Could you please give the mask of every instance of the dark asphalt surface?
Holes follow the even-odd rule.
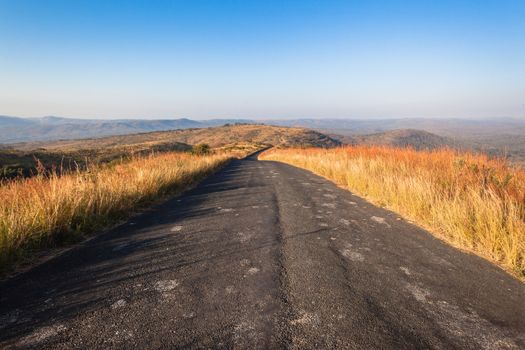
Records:
[[[450,247],[391,212],[378,208],[325,180],[306,171],[282,163],[258,161],[251,158],[234,162],[190,192],[154,208],[106,234],[86,242],[43,264],[0,284],[0,348],[71,349],[282,348],[309,349],[525,349],[525,286],[488,262]]]

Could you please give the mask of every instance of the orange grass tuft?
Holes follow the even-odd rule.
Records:
[[[508,166],[505,161],[490,159],[486,156],[449,150],[423,151],[396,148],[358,146],[333,149],[294,149],[272,150],[263,153],[259,158],[279,161],[310,170],[352,190],[379,205],[386,206],[420,224],[455,246],[468,250],[493,261],[521,278],[525,279],[525,171]]]
[[[184,190],[223,165],[233,157],[231,153],[198,156],[185,153],[166,153],[136,159],[109,167],[92,167],[88,171],[59,176],[55,174],[5,182],[0,188],[0,270],[5,270],[12,262],[29,255],[33,251],[72,240],[80,234],[86,233],[105,226],[127,216],[132,211],[145,203],[165,194]]]

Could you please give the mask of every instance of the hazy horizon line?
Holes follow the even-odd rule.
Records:
[[[366,120],[377,120],[414,119],[423,119],[432,120],[437,119],[444,120],[448,119],[461,120],[525,120],[525,115],[520,117],[514,116],[473,117],[463,116],[457,116],[453,117],[449,116],[437,117],[429,117],[423,116],[419,117],[409,116],[385,116],[363,117],[348,117],[344,116],[324,117],[311,117],[307,116],[303,117],[241,117],[237,116],[227,117],[190,117],[186,116],[172,117],[158,116],[150,117],[133,116],[129,117],[81,117],[54,115],[51,114],[39,116],[23,116],[4,114],[0,114],[0,117],[16,118],[23,119],[37,119],[52,118],[78,120],[152,120],[178,120],[185,119],[197,121],[222,120],[245,120],[256,121],[279,120]]]

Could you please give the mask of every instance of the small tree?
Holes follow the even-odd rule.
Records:
[[[204,143],[199,143],[201,144],[194,145],[192,150],[193,154],[200,155],[204,155],[210,153],[210,147],[209,145]]]

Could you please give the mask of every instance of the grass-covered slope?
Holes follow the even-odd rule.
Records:
[[[91,167],[86,171],[79,171],[60,176],[55,174],[25,178],[4,182],[0,187],[0,272],[8,270],[14,262],[32,258],[34,253],[46,248],[77,240],[85,234],[104,228],[129,215],[136,209],[163,195],[183,191],[224,165],[235,155],[223,152],[214,154],[196,155],[188,153],[171,152],[138,158],[117,164]]]
[[[281,161],[310,170],[350,189],[379,205],[388,207],[413,220],[454,245],[474,252],[497,263],[521,278],[525,279],[525,172],[517,168],[509,167],[504,161],[492,160],[485,156],[446,150],[426,151],[381,147],[356,146],[334,149],[299,149],[271,150],[262,154],[263,159]]]

